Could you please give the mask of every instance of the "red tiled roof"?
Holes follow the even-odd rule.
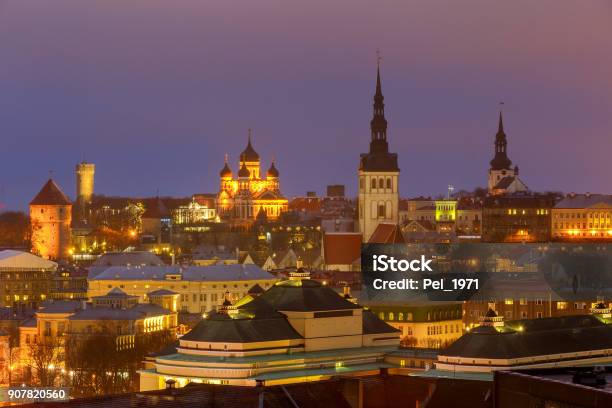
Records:
[[[157,198],[155,199],[147,200],[145,203],[145,211],[142,216],[142,218],[147,218],[156,219],[163,218],[169,216],[169,212],[167,208],[161,199]]]
[[[377,227],[369,239],[368,243],[383,244],[397,244],[406,242],[403,236],[400,228],[398,224],[384,223],[379,223]]]
[[[317,212],[321,210],[321,202],[320,198],[316,197],[296,197],[289,202],[288,206],[290,210],[304,211],[309,212]]]
[[[43,187],[35,197],[30,203],[30,205],[71,205],[71,202],[68,197],[64,194],[53,180],[49,179]]]
[[[361,257],[361,251],[362,235],[359,233],[328,233],[324,235],[324,251],[325,263],[329,265],[335,265],[339,264],[346,265],[352,265],[355,261]]]

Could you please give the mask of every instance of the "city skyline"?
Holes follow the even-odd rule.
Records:
[[[612,40],[604,17],[611,12],[606,5],[579,7],[566,4],[549,10],[552,3],[541,2],[531,8],[531,22],[552,12],[548,28],[511,24],[521,6],[492,7],[476,1],[454,14],[454,23],[440,28],[417,21],[422,12],[431,15],[439,5],[410,5],[400,10],[375,9],[374,18],[386,21],[386,30],[362,30],[370,8],[358,3],[352,11],[333,5],[327,17],[316,16],[316,5],[300,5],[302,17],[281,8],[274,18],[255,8],[239,10],[187,1],[172,9],[157,2],[128,2],[120,13],[110,5],[93,2],[88,6],[59,1],[54,7],[35,7],[8,1],[0,3],[0,50],[8,62],[0,70],[0,129],[5,147],[0,169],[0,200],[7,209],[24,209],[48,176],[49,169],[69,197],[74,198],[74,165],[82,159],[96,163],[96,192],[108,195],[147,196],[161,195],[186,196],[200,192],[215,192],[224,154],[240,151],[246,143],[247,128],[254,128],[254,146],[266,162],[275,156],[286,196],[291,197],[312,189],[322,193],[326,184],[346,184],[349,195],[356,196],[358,155],[367,149],[375,80],[376,48],[383,50],[382,75],[391,150],[398,153],[402,177],[399,191],[402,197],[443,194],[449,183],[460,189],[484,188],[497,125],[498,102],[503,100],[509,157],[521,167],[521,175],[532,190],[612,192],[611,181],[599,175],[610,173],[610,103],[605,97],[612,85],[608,74],[612,58],[602,52]],[[293,26],[282,39],[271,34],[285,23]],[[342,30],[333,20],[341,16],[348,22]],[[453,37],[453,47],[437,47]],[[229,156],[234,172],[238,158]],[[164,42],[166,34],[180,37]],[[137,15],[138,29],[131,27]],[[77,29],[82,35],[70,39]],[[34,28],[25,33],[26,23]]]

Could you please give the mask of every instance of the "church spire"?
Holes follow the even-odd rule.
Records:
[[[511,160],[507,157],[507,141],[503,126],[503,116],[501,108],[499,114],[498,130],[495,139],[495,153],[493,158],[490,163],[492,170],[501,170],[510,169],[512,164]]]
[[[371,121],[371,143],[370,148],[371,152],[381,152],[383,153],[388,152],[387,135],[387,123],[384,111],[384,97],[382,93],[380,70],[380,62],[381,58],[379,52],[377,52],[378,56],[377,63],[377,68],[376,89],[374,97],[373,112],[373,117]]]

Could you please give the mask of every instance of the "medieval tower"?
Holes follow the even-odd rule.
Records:
[[[72,204],[68,198],[59,188],[53,180],[50,178],[29,205],[32,233],[32,252],[46,259],[60,259],[68,257],[69,253],[71,230],[71,220]]]
[[[78,203],[90,203],[94,192],[94,186],[95,164],[86,162],[77,163],[75,170],[76,180],[76,198]]]
[[[374,96],[373,117],[370,124],[371,130],[370,148],[368,153],[361,154],[359,169],[359,229],[363,236],[362,240],[366,243],[379,223],[383,222],[390,223],[398,223],[399,194],[398,190],[400,170],[397,161],[397,154],[389,152],[387,137],[387,123],[384,113],[384,99],[381,87],[380,66],[377,70],[376,91]]]

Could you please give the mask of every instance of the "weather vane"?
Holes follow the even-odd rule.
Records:
[[[377,57],[377,63],[379,66],[382,59],[381,53],[379,48],[378,47],[376,51]]]

